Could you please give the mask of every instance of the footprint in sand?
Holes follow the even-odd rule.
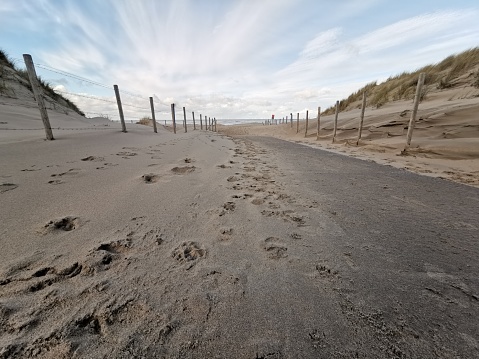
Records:
[[[48,223],[44,225],[41,231],[41,232],[45,234],[49,232],[56,231],[71,231],[76,229],[80,226],[78,217],[68,216],[62,218],[54,220],[49,221]]]
[[[176,260],[180,262],[185,262],[194,261],[206,255],[206,250],[201,247],[199,243],[192,241],[188,241],[182,243],[172,251],[172,257]]]
[[[185,166],[183,167],[175,167],[171,169],[172,172],[176,174],[185,174],[190,173],[194,171],[195,171],[196,167],[194,166]]]
[[[97,161],[101,162],[105,160],[104,159],[103,157],[89,156],[88,157],[82,158],[81,161]]]
[[[116,155],[121,157],[127,159],[130,157],[135,156],[138,154],[134,152],[121,151],[123,152],[118,152]]]
[[[149,173],[151,174],[144,174],[142,177],[143,181],[148,184],[155,183],[159,180],[160,176],[159,176],[155,174]]]
[[[251,203],[255,205],[260,205],[264,203],[265,202],[264,199],[260,198],[256,198],[251,201]]]
[[[287,252],[287,247],[279,243],[279,239],[275,237],[268,237],[268,238],[264,240],[264,243],[263,248],[267,253],[269,258],[272,259],[278,259],[287,257],[286,250]]]
[[[0,184],[0,193],[3,193],[14,189],[18,187],[18,185],[11,183],[2,183],[4,184]]]
[[[338,272],[332,269],[328,266],[324,264],[317,264],[315,267],[316,270],[322,278],[326,278],[331,279],[336,278],[338,274]]]
[[[220,228],[220,233],[219,240],[222,241],[226,241],[231,239],[231,235],[233,234],[233,228],[230,227]]]
[[[227,178],[227,181],[230,182],[236,182],[240,180],[241,179],[235,176],[231,176]]]
[[[33,168],[36,166],[34,165],[32,166],[30,167],[32,168],[23,169],[20,171],[25,172],[38,171],[41,169],[39,168]]]
[[[65,183],[65,182],[59,179],[55,180],[52,180],[48,181],[48,184],[56,185],[60,184]]]
[[[81,171],[81,169],[76,168],[72,168],[65,172],[57,174],[52,174],[51,177],[55,177],[70,176],[76,175],[80,173]]]

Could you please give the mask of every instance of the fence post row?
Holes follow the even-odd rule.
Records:
[[[54,140],[53,132],[52,131],[44,101],[42,91],[39,84],[35,69],[31,55],[27,54],[23,54],[24,61],[26,66],[30,82],[34,96],[38,106],[44,127],[46,135],[46,140]]]
[[[358,137],[356,143],[356,145],[358,145],[361,138],[362,133],[362,129],[363,125],[364,117],[366,102],[366,91],[364,91],[363,94],[362,103],[362,107],[360,121],[358,133]]]
[[[157,133],[157,126],[156,121],[154,108],[153,97],[149,97],[151,110],[152,114],[153,125],[154,133]]]
[[[306,124],[305,133],[305,137],[307,137],[308,125],[309,120],[308,117],[309,110],[307,110],[306,113]]]
[[[337,129],[338,118],[339,112],[339,101],[336,101],[336,107],[334,123],[333,136],[332,142],[334,143],[336,135]]]
[[[407,140],[406,147],[405,145],[404,151],[406,151],[409,147],[411,142],[413,131],[415,126],[415,122],[417,114],[419,104],[421,97],[422,87],[424,83],[425,79],[425,72],[421,73],[420,74],[417,85],[414,103],[413,111],[412,111],[408,127]]]
[[[320,128],[320,119],[321,107],[318,107],[317,122],[317,138],[315,139],[319,140]]]
[[[176,134],[176,126],[175,109],[175,104],[173,103],[172,102],[171,107],[172,121],[174,134]]]
[[[114,90],[117,102],[119,113],[121,123],[122,127],[122,132],[126,133],[127,132],[125,122],[124,117],[121,100],[118,86],[116,85],[114,85]]]
[[[185,107],[183,107],[184,123],[185,134],[187,132],[187,128],[186,117],[186,111]]]

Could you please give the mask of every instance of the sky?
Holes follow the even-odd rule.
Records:
[[[390,76],[440,61],[449,55],[479,46],[479,2],[475,0],[335,0],[0,0],[0,47],[22,67],[22,54],[31,53],[39,75],[58,90],[75,95],[67,95],[90,117],[100,113],[116,120],[118,116],[112,84],[119,86],[127,120],[149,115],[149,96],[154,98],[157,121],[168,120],[171,102],[180,112],[183,105],[191,118],[191,112],[217,118],[219,122],[237,119],[251,119],[282,118],[294,113],[326,108],[372,81],[382,82]],[[75,80],[70,74],[92,81]]]

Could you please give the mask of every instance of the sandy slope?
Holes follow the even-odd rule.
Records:
[[[300,114],[299,130],[297,134],[296,114],[292,114],[295,122],[276,126],[248,125],[220,126],[219,131],[232,136],[245,135],[266,135],[319,147],[333,151],[339,151],[357,157],[371,160],[420,173],[445,178],[475,186],[479,186],[479,90],[468,86],[460,88],[430,91],[427,100],[420,104],[415,130],[411,147],[406,156],[401,156],[401,151],[405,148],[407,128],[413,104],[409,101],[398,101],[389,103],[378,109],[367,107],[365,114],[364,125],[360,145],[356,146],[360,114],[360,109],[344,112],[339,115],[337,136],[334,145],[332,141],[334,116],[323,116],[321,120],[319,141],[316,135],[318,120],[310,118],[307,137],[305,137],[305,114]],[[316,117],[315,111],[310,111],[310,117]]]

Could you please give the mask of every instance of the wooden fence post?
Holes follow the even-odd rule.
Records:
[[[319,140],[320,128],[320,119],[321,111],[321,107],[318,107],[317,122],[317,136],[316,140]]]
[[[196,130],[195,117],[194,112],[192,112],[193,126],[195,127],[192,129]]]
[[[409,148],[412,138],[413,131],[415,126],[415,122],[417,114],[419,103],[421,99],[422,86],[423,86],[425,79],[425,74],[424,72],[420,74],[417,85],[414,103],[413,111],[412,111],[409,123],[407,137],[407,142],[405,147],[404,150],[405,151]]]
[[[296,133],[299,133],[299,118],[300,114],[298,112],[297,114],[296,129]]]
[[[186,117],[186,112],[185,107],[183,107],[184,123],[185,134],[187,132],[187,128]]]
[[[118,85],[114,85],[114,90],[117,102],[119,113],[122,128],[122,132],[126,133],[127,132],[125,123],[123,111],[121,101]]]
[[[290,113],[290,118],[291,128],[293,128],[293,115],[294,114]]]
[[[360,138],[361,139],[364,116],[366,104],[366,91],[364,91],[363,94],[362,103],[362,107],[360,121],[358,133],[358,137],[356,143],[357,146],[359,143]]]
[[[200,114],[200,129],[203,130],[203,127],[202,114]]]
[[[215,117],[214,120],[214,131],[217,132],[217,121]]]
[[[152,115],[153,125],[154,133],[157,133],[157,126],[156,121],[154,108],[153,97],[150,97],[150,104]]]
[[[26,66],[30,82],[34,96],[38,106],[45,131],[47,140],[54,140],[53,134],[49,120],[43,96],[43,92],[41,88],[38,80],[33,62],[31,55],[27,54],[23,54],[24,61]]]
[[[175,104],[173,104],[175,103],[171,104],[171,112],[172,116],[173,130],[176,135],[176,123],[175,108]]]
[[[332,143],[334,143],[336,135],[337,129],[338,118],[339,112],[339,106],[340,102],[338,101],[336,101],[336,105],[335,116],[334,123],[333,136]]]
[[[308,118],[309,110],[307,110],[306,113],[306,124],[305,133],[305,137],[307,137],[308,125],[309,120]]]

